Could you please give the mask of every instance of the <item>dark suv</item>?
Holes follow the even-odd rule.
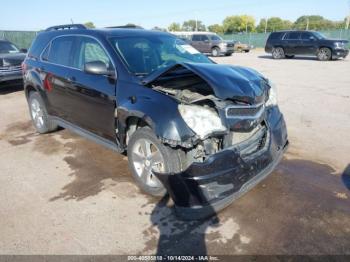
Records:
[[[120,153],[127,152],[131,172],[140,188],[152,195],[161,196],[168,192],[174,201],[178,214],[184,218],[192,219],[207,216],[226,206],[271,173],[280,160],[288,143],[285,123],[277,105],[275,90],[267,79],[252,69],[235,66],[215,64],[183,41],[168,33],[138,29],[87,29],[81,25],[55,26],[38,35],[31,47],[24,63],[25,92],[34,126],[40,134],[56,130],[58,126],[64,127]]]
[[[296,55],[315,55],[319,60],[324,61],[340,58],[344,58],[348,55],[349,51],[347,47],[348,41],[344,40],[329,39],[322,34],[318,32],[314,31],[282,31],[278,32],[274,32],[270,34],[266,43],[265,50],[267,53],[271,53],[274,59],[292,58]]]

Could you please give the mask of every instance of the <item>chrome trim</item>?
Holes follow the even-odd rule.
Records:
[[[233,118],[238,119],[256,119],[260,117],[263,113],[265,110],[265,104],[263,103],[259,103],[261,104],[253,105],[235,105],[227,106],[225,109],[225,117],[231,119]],[[261,109],[254,115],[247,116],[245,115],[237,115],[231,116],[233,115],[228,115],[228,110],[232,108],[237,109],[247,109],[252,108],[252,109],[261,107]]]

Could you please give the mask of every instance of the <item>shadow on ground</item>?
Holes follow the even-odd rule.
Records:
[[[4,95],[20,91],[23,91],[23,83],[19,84],[18,83],[16,84],[6,84],[0,83],[0,95]]]
[[[281,60],[298,60],[311,61],[315,61],[319,62],[320,61],[316,58],[318,57],[310,56],[296,56],[292,58],[278,59]],[[271,55],[262,55],[258,56],[260,58],[265,59],[276,60],[274,59],[273,59]],[[335,60],[331,60],[327,62],[335,61],[339,61],[340,60],[340,61],[343,59],[337,59]]]

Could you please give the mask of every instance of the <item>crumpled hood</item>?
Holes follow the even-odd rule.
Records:
[[[263,102],[267,93],[268,86],[264,77],[253,69],[237,66],[206,63],[180,63],[182,64],[177,64],[162,70],[157,71],[143,79],[143,84],[146,85],[151,83],[162,77],[172,74],[177,70],[188,69],[206,81],[212,89],[215,96],[221,99],[232,99],[251,104],[255,104]]]
[[[26,56],[26,54],[22,53],[3,54],[1,54],[0,52],[0,66],[6,67],[11,66],[17,66],[21,65],[21,64],[24,60]]]

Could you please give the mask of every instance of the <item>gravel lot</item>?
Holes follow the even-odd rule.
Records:
[[[0,254],[154,254],[158,252],[169,254],[207,253],[216,254],[350,254],[350,60],[322,62],[309,58],[275,61],[259,50],[247,54],[235,54],[231,56],[214,59],[218,62],[252,67],[270,78],[277,85],[280,106],[285,115],[288,128],[291,146],[283,161],[272,175],[247,194],[214,217],[206,221],[184,222],[177,220],[173,213],[168,200],[149,197],[140,192],[134,184],[128,171],[126,158],[64,130],[46,135],[37,135],[31,124],[22,89],[3,88],[0,92]]]

